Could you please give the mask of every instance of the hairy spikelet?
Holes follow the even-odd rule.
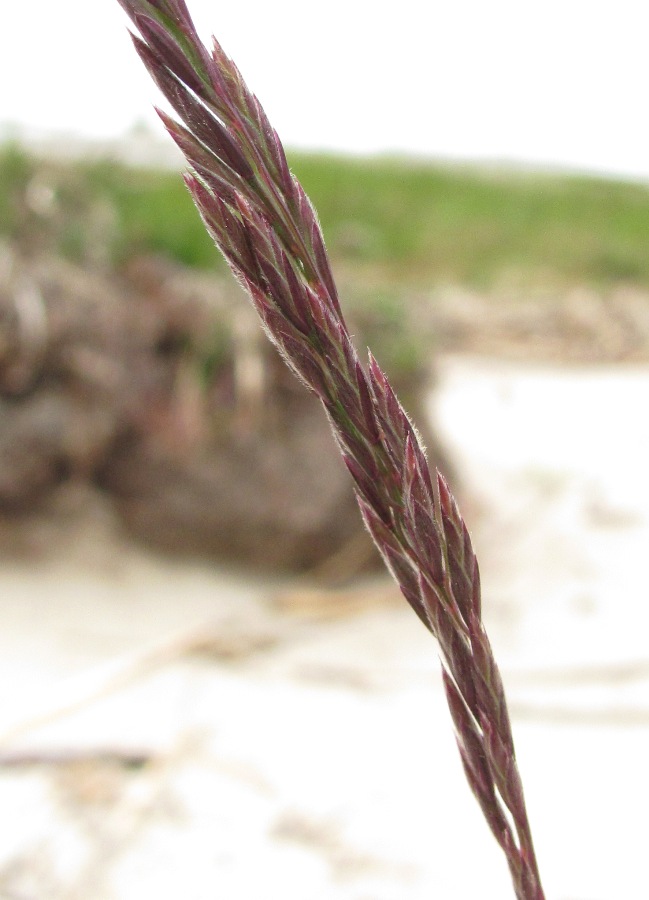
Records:
[[[345,323],[316,213],[302,188],[290,172],[281,143],[259,103],[215,39],[210,51],[199,41],[184,0],[119,0],[140,34],[132,38],[140,57],[180,121],[159,115],[191,167],[185,181],[207,228],[239,282],[245,287],[267,333],[292,370],[323,404],[355,489],[363,520],[408,603],[438,640],[448,702],[467,779],[496,838],[506,854],[518,900],[543,900],[502,683],[482,621],[479,572],[469,533],[443,476],[430,470],[419,437],[382,370],[372,356],[362,365]]]

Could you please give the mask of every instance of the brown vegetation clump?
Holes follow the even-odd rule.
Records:
[[[31,514],[49,507],[54,521],[61,504],[51,500],[70,484],[88,483],[110,503],[129,532],[149,544],[175,553],[198,554],[266,569],[303,570],[319,567],[334,555],[341,560],[346,575],[377,565],[378,559],[361,522],[331,435],[313,399],[298,388],[261,336],[252,313],[240,301],[237,288],[217,275],[194,272],[152,256],[133,259],[120,270],[76,264],[48,253],[29,253],[5,244],[0,285],[0,529],[7,549],[21,522],[27,536]],[[429,374],[423,366],[400,380],[415,405]]]

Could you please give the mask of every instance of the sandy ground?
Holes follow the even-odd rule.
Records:
[[[457,900],[512,897],[506,866],[463,780],[444,703],[434,643],[385,580],[330,594],[305,583],[255,580],[205,566],[160,559],[119,541],[108,521],[93,521],[65,536],[50,560],[3,563],[0,644],[0,899],[8,900],[123,900],[281,897],[285,900]],[[649,368],[556,368],[454,356],[441,361],[433,412],[466,486],[465,514],[472,528],[483,572],[485,613],[509,694],[519,758],[549,900],[631,900],[649,897],[646,866],[649,733],[649,591],[645,565],[649,546],[649,420]]]

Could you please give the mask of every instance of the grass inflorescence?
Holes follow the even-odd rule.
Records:
[[[386,375],[370,352],[364,365],[348,330],[317,215],[301,184],[290,170],[282,144],[259,103],[215,39],[209,51],[198,37],[184,0],[119,0],[140,34],[132,36],[137,52],[178,118],[159,113],[168,131],[185,156],[190,168],[184,179],[206,227],[238,281],[245,288],[267,334],[295,375],[321,402],[353,484],[361,515],[384,561],[414,612],[437,640],[448,703],[467,780],[494,835],[506,856],[518,900],[544,900],[501,678],[482,622],[479,568],[468,531],[443,475],[430,469],[417,432],[398,399]]]

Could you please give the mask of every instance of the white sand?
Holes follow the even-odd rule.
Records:
[[[59,557],[41,565],[6,565],[3,569],[0,644],[0,752],[51,760],[47,764],[0,767],[0,898],[123,900],[293,898],[301,900],[502,900],[513,895],[504,863],[464,782],[449,726],[433,644],[413,614],[402,605],[381,605],[354,616],[307,622],[275,611],[268,599],[284,587],[157,559],[91,530]],[[548,897],[557,900],[614,900],[649,897],[646,865],[649,732],[649,653],[647,649],[649,517],[648,430],[649,369],[527,368],[480,359],[450,358],[442,361],[435,415],[472,498],[465,504],[483,570],[485,612],[509,690],[518,751]],[[150,764],[129,770],[113,761],[116,754],[148,753]],[[196,645],[196,633],[206,635],[202,652],[181,652]]]

